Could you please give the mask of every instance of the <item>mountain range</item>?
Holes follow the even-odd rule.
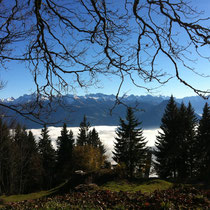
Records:
[[[60,122],[55,125],[58,126],[62,126],[63,122],[67,122],[68,126],[73,127],[78,126],[83,119],[84,115],[86,115],[87,119],[92,126],[101,125],[116,126],[119,122],[119,117],[124,118],[126,113],[126,107],[125,105],[119,104],[113,109],[116,99],[115,95],[107,95],[100,93],[95,94],[90,94],[83,96],[77,96],[68,94],[59,98],[61,103],[52,103],[53,109],[54,111],[50,112],[48,116],[48,122]],[[145,95],[141,96],[131,95],[127,95],[120,99],[122,100],[120,101],[127,105],[127,106],[136,107],[135,111],[135,115],[142,123],[142,128],[158,128],[160,125],[162,116],[169,99],[169,96],[159,96]],[[205,100],[198,96],[193,96],[180,99],[175,99],[178,106],[183,102],[187,105],[190,101],[195,111],[198,118],[201,113],[204,106],[205,102],[210,102]],[[17,106],[21,104],[24,104],[35,101],[36,96],[33,94],[31,95],[24,95],[16,99],[12,98],[2,99],[1,102],[7,105],[12,105]],[[11,111],[7,111],[6,115],[9,115],[15,117],[16,121],[22,124],[27,128],[40,128],[40,125],[24,118],[17,114]],[[112,114],[110,112],[112,109]]]

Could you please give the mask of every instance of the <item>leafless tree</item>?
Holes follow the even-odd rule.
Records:
[[[124,81],[129,78],[133,84],[140,88],[150,91],[149,84],[154,81],[161,85],[167,83],[171,78],[175,77],[181,82],[202,97],[208,97],[209,91],[196,88],[187,80],[180,75],[181,68],[204,77],[209,75],[204,75],[193,67],[196,58],[210,60],[210,56],[202,53],[209,49],[210,41],[209,17],[203,17],[203,13],[194,8],[192,3],[182,0],[122,0],[116,1],[106,0],[11,0],[0,0],[0,58],[1,70],[7,67],[7,62],[23,62],[32,74],[36,85],[36,108],[32,105],[25,111],[16,109],[25,116],[29,116],[42,108],[43,98],[48,98],[50,103],[55,96],[59,96],[66,92],[72,92],[78,87],[87,88],[94,85],[101,85],[98,76],[102,74],[108,76],[115,75],[122,79],[116,94],[116,99],[119,103],[119,94]],[[160,63],[164,59],[171,63],[171,70],[162,70]]]

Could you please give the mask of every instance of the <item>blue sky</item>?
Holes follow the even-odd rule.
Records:
[[[30,94],[35,90],[35,86],[33,82],[33,78],[30,72],[27,68],[24,63],[12,62],[7,66],[10,68],[1,70],[0,75],[0,80],[7,82],[5,87],[0,93],[0,98],[5,98],[12,97],[16,98],[24,94]],[[95,93],[100,92],[106,94],[116,94],[120,81],[116,76],[110,76],[112,75],[106,77],[101,75],[98,79],[101,80],[99,84],[100,88],[97,88],[94,86],[86,90],[80,89],[80,88],[73,94],[83,95],[89,93]],[[152,92],[153,95],[166,95],[168,96],[172,94],[177,98],[181,98],[185,96],[191,96],[196,94],[189,88],[180,83],[175,77],[162,87]],[[192,85],[200,89],[210,89],[210,78],[203,78],[196,75],[192,75],[192,73],[185,70],[181,68],[180,71],[182,76]],[[128,93],[126,94],[143,95],[148,94],[148,92],[142,89],[136,88],[127,77],[125,81],[121,90],[121,94]],[[202,73],[209,74],[210,70],[210,62],[202,60],[202,61],[198,60],[195,66],[195,70]],[[197,6],[201,10],[205,10],[205,13],[208,15],[210,11],[210,0],[193,0],[192,3]],[[167,62],[164,62],[164,58],[161,67],[165,70],[169,72],[174,76],[174,73],[171,64]],[[204,50],[208,57],[210,55],[210,48],[205,48]],[[151,82],[151,87],[153,87],[157,84]]]

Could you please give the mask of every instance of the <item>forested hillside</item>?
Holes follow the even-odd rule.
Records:
[[[113,157],[116,164],[113,168],[107,158],[105,148],[96,129],[91,127],[89,121],[85,115],[80,123],[79,133],[75,139],[72,131],[67,129],[67,125],[64,123],[60,135],[56,141],[56,149],[52,145],[52,141],[46,124],[42,129],[38,141],[36,141],[31,131],[28,132],[24,127],[16,123],[9,124],[3,117],[0,121],[0,194],[14,194],[27,193],[43,189],[49,189],[67,180],[71,180],[76,170],[83,174],[91,174],[91,180],[100,183],[115,178],[124,178],[128,179],[139,178],[148,178],[152,168],[159,177],[166,179],[170,178],[176,180],[187,182],[200,182],[209,183],[209,176],[210,170],[209,166],[210,156],[210,108],[206,102],[201,119],[198,119],[190,102],[187,107],[183,103],[178,107],[172,95],[166,106],[161,121],[160,131],[157,137],[155,148],[151,149],[146,146],[147,140],[144,136],[144,131],[141,125],[141,121],[135,116],[136,111],[129,107],[119,120],[114,144]],[[152,161],[152,154],[156,156]]]

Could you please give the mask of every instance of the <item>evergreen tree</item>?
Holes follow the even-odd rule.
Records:
[[[118,137],[116,139],[115,137],[116,141],[114,144],[114,150],[113,155],[114,155],[113,159],[118,163],[122,163],[124,164],[126,168],[127,174],[130,178],[132,178],[135,171],[137,170],[141,170],[142,168],[145,164],[146,152],[147,150],[145,146],[146,144],[145,138],[143,136],[143,132],[141,128],[138,127],[142,124],[135,118],[132,108],[128,107],[130,108],[127,109],[126,122],[121,118],[120,119],[120,126],[117,128],[116,133]]]
[[[31,152],[39,153],[38,152],[38,146],[35,140],[35,138],[32,132],[33,131],[29,131],[27,140],[29,144],[29,148]]]
[[[87,121],[85,114],[83,120],[80,124],[79,132],[77,138],[77,145],[80,146],[88,145],[89,143],[89,133],[90,123],[88,122]]]
[[[177,179],[178,178],[182,180],[186,178],[187,178],[188,174],[187,175],[188,170],[187,172],[188,151],[187,153],[188,147],[188,141],[187,132],[188,132],[187,128],[189,123],[187,113],[187,109],[183,102],[182,102],[180,107],[178,111],[177,120],[178,118],[178,123],[176,129],[177,134],[175,142],[176,144],[176,152],[177,156],[176,161]]]
[[[198,141],[198,145],[197,149],[198,153],[198,164],[199,162],[198,168],[199,174],[202,179],[209,182],[210,180],[209,176],[210,172],[210,109],[207,103],[206,103],[203,109],[203,112],[202,117],[199,124],[198,131],[198,137],[197,135]]]
[[[197,120],[193,108],[189,102],[187,109],[183,102],[178,110],[173,97],[171,97],[163,116],[161,125],[162,133],[160,131],[156,142],[157,150],[155,153],[157,157],[157,162],[156,167],[159,175],[164,178],[168,177],[172,177],[182,179],[180,180],[191,178],[195,175],[195,167],[196,137],[196,128]]]
[[[93,146],[94,147],[99,149],[102,155],[104,155],[106,151],[103,144],[100,139],[99,136],[99,135],[95,128],[93,128],[92,131],[89,132],[89,140],[88,144]]]
[[[61,136],[58,137],[57,142],[57,169],[59,177],[62,180],[69,177],[70,173],[72,169],[71,164],[72,166],[72,154],[74,143],[73,131],[68,132],[66,124],[64,122],[63,128],[61,131]]]
[[[35,140],[33,133],[30,130],[27,137],[27,151],[29,155],[28,158],[28,162],[25,174],[26,178],[26,185],[24,193],[34,192],[35,190],[39,190],[41,187],[42,174],[40,173],[43,171],[42,166],[40,155],[38,153],[38,146]]]
[[[14,187],[15,192],[20,194],[24,192],[25,188],[26,177],[27,173],[26,173],[29,161],[30,154],[28,150],[27,132],[26,132],[25,128],[22,128],[21,125],[18,124],[15,129],[14,144],[15,144],[14,147],[15,151],[13,164],[14,162],[15,166],[15,168],[13,165],[13,170],[15,171],[15,175],[13,179]],[[15,170],[16,168],[16,172]]]
[[[14,125],[12,130],[9,129],[12,127],[8,127],[8,125],[0,119],[0,193],[10,194],[27,193],[40,189],[40,183],[41,173],[40,175],[41,167],[40,160],[37,149],[37,145],[34,138],[32,132],[27,133],[23,127],[19,125]]]
[[[26,193],[31,192],[35,190],[39,190],[40,185],[41,173],[42,170],[40,157],[38,153],[38,150],[36,142],[32,132],[30,131],[28,135],[26,131],[22,126],[18,125],[17,125],[15,129],[14,139],[13,144],[11,148],[13,153],[11,171],[12,176],[11,181],[12,179],[11,186],[11,192],[14,193]]]
[[[146,160],[144,176],[145,178],[149,178],[150,172],[152,165],[152,156],[153,152],[152,148],[148,148],[147,151],[146,156]]]
[[[3,121],[1,117],[0,119],[0,195],[10,193],[10,183],[11,185],[10,177],[10,173],[11,155],[11,145],[12,143],[10,134],[9,129],[6,123],[4,122]]]
[[[197,162],[197,140],[196,136],[197,134],[196,129],[198,121],[198,120],[195,115],[194,109],[192,107],[191,103],[189,103],[187,109],[187,114],[186,139],[186,151],[185,151],[187,154],[187,169],[188,177],[192,178],[196,176],[197,174],[196,164]]]
[[[36,144],[32,132],[29,132],[29,136],[25,129],[18,124],[10,135],[9,128],[4,126],[4,134],[6,131],[8,138],[4,150],[1,154],[5,159],[5,163],[8,165],[3,169],[3,173],[1,176],[3,179],[4,192],[12,194],[25,193],[31,192],[39,189],[40,169],[40,164],[36,165],[40,160],[38,156]],[[35,169],[30,174],[31,168]],[[0,144],[0,148],[5,144]],[[36,155],[36,159],[31,157],[35,157]],[[0,162],[0,166],[2,165]]]
[[[157,149],[155,152],[156,158],[156,170],[158,174],[161,178],[172,177],[176,178],[178,174],[177,167],[177,166],[179,159],[179,142],[178,140],[180,136],[179,137],[179,132],[177,128],[179,128],[179,123],[178,110],[175,102],[173,97],[172,95],[166,107],[165,112],[161,120],[161,125],[160,127],[162,131],[160,131],[158,136],[157,137],[155,145],[156,145]]]
[[[56,159],[55,155],[55,151],[51,143],[51,140],[49,134],[48,134],[49,132],[45,124],[44,127],[41,131],[41,136],[39,139],[38,148],[42,163],[43,173],[43,187],[48,189],[52,187],[54,175],[55,163],[55,159]]]

